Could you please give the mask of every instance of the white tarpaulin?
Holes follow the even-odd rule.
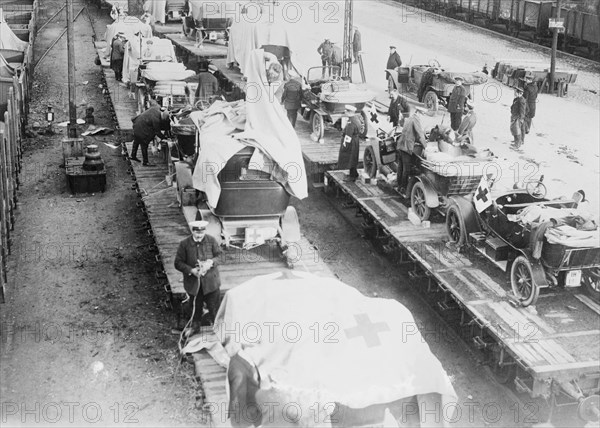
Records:
[[[247,102],[226,103],[218,102],[205,111],[195,112],[190,115],[200,130],[200,152],[193,175],[194,188],[206,192],[209,206],[216,207],[220,193],[220,186],[217,179],[217,174],[231,157],[245,146],[257,147],[250,163],[272,174],[276,180],[284,185],[289,193],[300,199],[307,197],[307,182],[300,142],[295,131],[292,127],[283,106],[273,98],[280,87],[280,82],[276,85],[268,85],[265,69],[265,55],[263,50],[255,50],[250,57],[246,90],[247,94]],[[243,126],[244,132],[237,132]]]
[[[17,37],[5,21],[0,21],[0,49],[16,50],[22,52],[26,51],[29,44],[22,40]]]
[[[143,8],[145,12],[147,12],[153,16],[155,22],[165,23],[166,7],[166,0],[150,0],[145,3]]]
[[[456,393],[444,369],[421,335],[409,310],[396,300],[366,297],[355,289],[333,278],[324,278],[301,272],[279,272],[274,274],[258,277],[228,291],[221,305],[215,321],[215,332],[231,356],[243,349],[256,365],[262,379],[271,378],[279,388],[313,392],[326,402],[335,402],[357,409],[376,404],[389,403],[411,396],[437,393],[442,396],[443,405],[456,401]]]
[[[152,30],[150,26],[137,18],[128,16],[123,16],[118,18],[114,23],[106,26],[105,38],[107,45],[105,52],[107,57],[110,58],[112,47],[112,39],[120,32],[122,32],[128,40],[134,40],[136,34],[150,38],[152,37]]]

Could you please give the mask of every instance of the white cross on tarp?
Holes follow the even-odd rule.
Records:
[[[481,179],[480,183],[476,189],[474,195],[475,207],[478,213],[483,211],[492,204],[492,199],[490,194],[490,190],[488,186],[487,178],[484,175]]]

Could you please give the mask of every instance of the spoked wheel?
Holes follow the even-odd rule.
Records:
[[[411,206],[416,215],[418,216],[421,221],[426,221],[429,217],[431,212],[430,208],[426,205],[425,189],[423,183],[418,180],[414,185],[411,191]]]
[[[313,133],[316,137],[318,141],[319,140],[323,138],[324,134],[324,122],[323,118],[318,112],[314,111],[313,110],[311,121]]]
[[[600,268],[593,268],[582,271],[582,281],[585,290],[588,295],[594,300],[600,303]]]
[[[423,102],[429,111],[436,112],[438,112],[437,111],[439,107],[439,103],[437,95],[435,92],[430,90],[425,95],[423,99]]]
[[[374,178],[377,176],[378,168],[377,161],[375,156],[373,146],[367,146],[364,151],[363,158],[364,171],[367,173],[370,178]]]
[[[511,268],[511,272],[510,276],[511,280],[511,286],[514,294],[520,301],[521,305],[525,307],[536,303],[539,293],[539,288],[535,283],[533,277],[533,271],[530,261],[524,256],[520,254],[514,261]]]
[[[366,113],[363,109],[358,117],[360,124],[359,133],[362,138],[366,138],[368,131],[368,118]]]
[[[464,220],[459,210],[457,205],[453,204],[448,209],[446,215],[446,231],[448,236],[452,242],[460,246],[465,244],[467,238],[466,234],[466,230]]]

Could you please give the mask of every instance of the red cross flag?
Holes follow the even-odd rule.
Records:
[[[392,126],[388,119],[388,117],[383,115],[379,115],[376,108],[374,103],[370,105],[367,115],[369,121],[372,129],[376,130],[381,129],[387,133],[391,131]]]
[[[478,213],[483,211],[492,204],[492,200],[486,176],[484,175],[481,179],[480,183],[475,191],[474,198],[475,207]]]

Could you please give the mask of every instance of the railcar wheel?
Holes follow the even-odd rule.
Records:
[[[536,303],[539,295],[539,288],[535,283],[533,277],[533,270],[530,262],[525,256],[520,255],[513,262],[510,275],[512,289],[514,294],[519,300],[521,305],[525,307]]]
[[[358,117],[359,121],[361,124],[359,131],[359,133],[362,138],[366,138],[368,131],[368,125],[369,121],[368,120],[367,113],[363,110],[359,116]]]
[[[597,302],[600,302],[600,268],[593,268],[582,271],[582,281],[584,288],[586,292],[591,298]]]
[[[367,173],[370,178],[374,178],[377,176],[378,168],[377,161],[375,156],[373,146],[367,146],[364,151],[363,158],[364,171]]]
[[[436,112],[438,111],[439,106],[439,102],[437,94],[434,91],[430,90],[425,95],[423,99],[423,102],[429,111]]]
[[[314,111],[313,110],[311,120],[312,128],[313,132],[317,139],[318,140],[322,139],[324,135],[324,122],[323,118],[318,112]]]
[[[419,181],[417,181],[412,188],[410,198],[411,196],[411,206],[416,215],[418,216],[421,221],[426,221],[429,217],[431,212],[430,208],[426,205],[425,189],[423,183]]]
[[[446,213],[446,230],[447,234],[451,241],[455,243],[460,246],[464,245],[466,243],[467,239],[465,223],[457,205],[453,204],[448,209]]]

